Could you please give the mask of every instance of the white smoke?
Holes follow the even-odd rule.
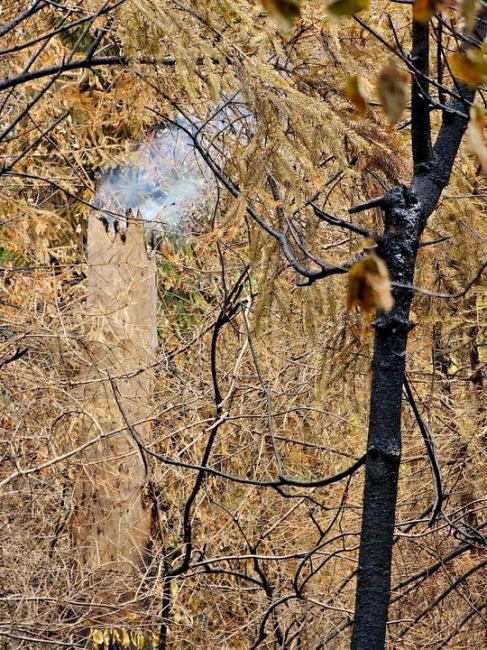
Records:
[[[209,201],[214,189],[214,182],[210,176],[205,165],[199,158],[192,145],[191,139],[182,131],[175,128],[158,128],[153,132],[148,141],[142,144],[131,155],[127,164],[105,175],[100,182],[95,202],[98,208],[124,214],[130,208],[134,211],[139,210],[148,227],[157,233],[168,232],[180,232],[190,225],[191,216],[205,203]]]
[[[128,209],[139,210],[148,228],[156,238],[163,233],[181,233],[191,227],[191,218],[197,216],[201,218],[203,210],[208,215],[212,213],[211,201],[216,197],[216,183],[208,166],[194,148],[192,140],[185,130],[197,134],[204,141],[209,154],[218,164],[222,164],[228,143],[246,145],[255,129],[255,123],[238,91],[210,111],[207,120],[203,122],[193,115],[190,122],[185,119],[179,123],[181,127],[157,127],[145,142],[132,153],[126,165],[115,170],[104,176],[97,192],[96,207],[124,215]],[[105,217],[109,231],[114,234],[117,227],[117,220]]]

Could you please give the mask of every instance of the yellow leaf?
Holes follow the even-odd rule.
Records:
[[[353,16],[359,12],[369,8],[370,4],[370,0],[334,0],[329,4],[327,5],[327,9],[330,14],[336,16]]]
[[[461,5],[461,14],[464,21],[465,33],[471,33],[475,25],[476,17],[477,16],[478,0],[462,0]]]
[[[364,115],[366,113],[368,104],[367,92],[363,80],[356,75],[355,75],[348,78],[345,85],[345,93],[347,97],[357,110],[360,115]]]
[[[130,645],[130,638],[128,633],[126,630],[122,630],[121,639],[121,644],[123,648],[128,648]]]
[[[468,140],[472,151],[478,158],[484,175],[487,175],[487,149],[485,139],[485,133],[484,128],[486,125],[486,118],[483,109],[477,105],[471,106],[469,123],[467,131]]]
[[[374,309],[378,311],[387,312],[392,309],[394,303],[391,291],[389,273],[385,262],[372,252],[366,257],[353,265],[348,272],[347,307],[350,310],[354,305],[358,305],[364,312],[369,312]]]
[[[377,80],[377,91],[381,105],[388,118],[391,123],[397,123],[406,107],[408,95],[408,88],[407,83],[408,77],[407,73],[392,65],[388,65],[383,68],[380,73]]]
[[[95,629],[91,631],[91,638],[94,650],[98,650],[98,647],[104,643],[104,636],[101,630]]]
[[[449,61],[449,65],[452,73],[456,78],[473,88],[479,87],[487,77],[487,62],[484,54],[479,48],[470,48],[463,52],[457,51],[450,56]]]
[[[140,634],[139,634],[137,638],[137,648],[140,650],[144,650],[145,644],[145,639],[144,635]]]
[[[131,633],[132,641],[133,645],[139,650],[143,650],[143,649],[145,645],[145,638],[143,634],[137,631]]]
[[[268,14],[273,16],[284,22],[286,26],[291,26],[300,16],[301,12],[300,8],[301,0],[261,0],[261,3]]]
[[[453,355],[450,355],[449,360],[450,358],[450,363],[448,364],[447,371],[447,375],[449,376],[453,376],[459,372],[461,367],[460,363],[457,358]]]

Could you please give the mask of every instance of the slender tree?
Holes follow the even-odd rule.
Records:
[[[468,111],[474,100],[475,90],[458,80],[454,83],[455,93],[442,109],[442,122],[433,147],[431,142],[430,105],[428,86],[430,32],[428,23],[418,23],[413,20],[411,62],[414,67],[411,102],[411,146],[415,172],[409,185],[395,187],[380,202],[384,217],[384,239],[379,246],[380,254],[387,262],[393,283],[400,285],[394,288],[395,304],[390,313],[376,319],[372,374],[369,429],[357,590],[352,641],[353,650],[377,650],[384,648],[390,591],[390,581],[399,467],[401,456],[401,407],[408,331],[415,325],[408,320],[413,292],[409,287],[413,284],[417,253],[421,236],[429,218],[437,206],[442,192],[448,184],[460,143],[467,127],[469,118]],[[473,47],[480,47],[485,37],[485,24],[482,10],[473,42]]]

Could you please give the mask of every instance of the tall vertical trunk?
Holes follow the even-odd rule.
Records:
[[[352,639],[352,650],[382,650],[384,646],[390,590],[392,550],[401,448],[401,407],[405,365],[405,355],[408,333],[412,326],[408,318],[412,296],[412,291],[402,288],[394,288],[395,303],[392,312],[378,316],[375,322],[375,337],[372,367],[372,380],[362,526],[354,625]],[[419,203],[408,188],[400,186],[393,189],[384,200],[385,219],[384,242],[378,251],[388,264],[392,281],[410,285],[413,280],[416,256],[422,227],[422,221]]]
[[[150,416],[152,384],[151,370],[156,344],[156,322],[155,263],[147,253],[142,220],[134,218],[124,233],[109,234],[99,219],[93,214],[89,220],[88,241],[88,267],[86,355],[81,375],[82,385],[81,403],[89,417],[84,417],[82,437],[86,440],[117,431],[86,449],[80,460],[74,496],[74,513],[71,529],[82,589],[88,594],[96,596],[96,601],[120,606],[120,614],[110,614],[110,621],[100,614],[100,620],[116,627],[124,610],[123,603],[133,597],[141,583],[151,528],[150,509],[146,506],[144,494],[147,482],[146,462],[127,426],[127,419],[142,439],[150,432],[150,425],[146,420]]]
[[[404,376],[407,335],[411,325],[408,320],[412,291],[402,288],[394,288],[395,305],[391,313],[379,316],[375,322],[376,333],[372,366],[372,379],[368,443],[355,613],[351,650],[383,650],[385,642],[390,586],[393,537],[401,447],[401,396]],[[450,98],[442,116],[442,122],[433,147],[429,123],[429,104],[426,77],[429,67],[429,30],[427,25],[414,24],[412,33],[413,41],[412,58],[419,74],[415,75],[412,92],[411,119],[414,174],[410,187],[398,186],[388,193],[382,203],[385,220],[384,240],[379,254],[386,260],[393,281],[408,285],[413,283],[416,255],[420,237],[429,217],[436,208],[443,189],[448,185],[459,146],[468,124],[468,109],[475,97],[475,90],[455,79],[455,95]],[[478,47],[483,43],[487,30],[483,6],[474,33]]]

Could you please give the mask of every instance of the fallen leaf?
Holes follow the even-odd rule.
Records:
[[[327,5],[327,9],[330,14],[336,16],[353,16],[359,12],[369,8],[370,4],[370,0],[334,0],[329,4]]]
[[[487,149],[485,139],[485,134],[486,118],[483,109],[478,105],[471,106],[470,117],[467,133],[469,144],[472,151],[478,158],[484,175],[487,175]]]
[[[358,305],[363,311],[368,312],[375,310],[383,312],[389,312],[392,308],[394,303],[391,291],[389,274],[386,263],[374,253],[371,253],[363,259],[353,265],[348,272],[347,307],[350,310],[354,305]]]
[[[383,109],[391,123],[397,123],[406,107],[408,98],[408,87],[407,83],[408,77],[407,73],[393,65],[388,65],[383,68],[380,73],[377,80],[377,92]]]
[[[357,110],[360,115],[363,115],[367,112],[368,102],[367,92],[363,80],[356,75],[355,75],[348,78],[345,85],[345,93],[347,97]]]
[[[477,48],[470,48],[465,51],[457,51],[452,54],[449,59],[449,65],[452,73],[456,78],[473,88],[479,87],[487,77],[487,63],[484,52]]]

